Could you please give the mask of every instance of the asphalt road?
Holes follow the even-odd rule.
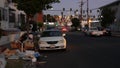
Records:
[[[95,37],[83,36],[85,35],[79,32],[75,32],[73,33],[69,33],[66,35],[67,43],[67,50],[65,51],[48,51],[42,52],[40,53],[47,56],[47,63],[41,64],[41,68],[120,68],[120,37],[111,37],[113,36],[109,37],[110,36],[102,37]]]

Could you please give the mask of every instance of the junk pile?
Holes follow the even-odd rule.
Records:
[[[6,60],[4,55],[3,52],[5,49],[6,48],[0,47],[0,68],[5,68],[6,64]]]
[[[0,68],[6,68],[7,64],[10,63],[9,66],[10,64],[11,66],[11,62],[8,61],[10,60],[31,60],[32,62],[36,62],[40,60],[41,60],[42,57],[40,56],[42,56],[38,51],[34,49],[34,44],[32,40],[30,39],[24,39],[26,40],[21,39],[16,41],[11,42],[10,46],[11,44],[11,48],[0,47]],[[16,62],[15,63],[16,65]]]
[[[14,66],[14,64],[19,64],[21,62],[22,59],[24,62],[25,60],[29,60],[33,62],[41,62],[41,59],[44,59],[43,56],[38,51],[34,51],[34,50],[26,50],[22,52],[19,49],[12,49],[12,50],[8,48],[4,48],[4,49],[0,50],[1,52],[0,52],[0,68],[6,68],[11,66]],[[8,64],[8,63],[10,63]],[[46,57],[46,56],[45,56]],[[11,61],[10,60],[11,60]],[[12,63],[11,63],[12,62]],[[23,63],[22,64],[23,64]],[[9,66],[8,65],[9,65]],[[6,66],[7,66],[7,67]]]

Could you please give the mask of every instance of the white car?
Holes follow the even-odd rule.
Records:
[[[51,50],[64,49],[65,51],[66,47],[66,40],[63,35],[61,31],[57,30],[47,30],[43,31],[40,38],[38,42],[39,48],[41,50]]]
[[[103,35],[103,31],[98,30],[98,28],[94,27],[90,28],[89,28],[87,32],[86,30],[86,35],[95,36],[102,36]]]

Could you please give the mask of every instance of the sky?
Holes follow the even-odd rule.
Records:
[[[78,9],[80,12],[79,8],[80,9],[79,5],[81,4],[79,2],[82,0],[59,0],[62,2],[53,4],[53,9],[50,10],[63,10],[61,9],[65,8],[65,10],[69,10],[71,8],[74,10]],[[113,2],[117,0],[89,0],[87,1],[89,1],[89,9],[99,8],[100,7]],[[45,13],[49,14],[47,13],[55,15],[60,15],[61,13],[61,11],[47,11]],[[87,6],[86,2],[87,0],[85,0],[82,1],[85,2],[83,6],[83,10],[86,10],[86,4]],[[64,14],[68,14],[66,13],[68,12],[64,13]]]

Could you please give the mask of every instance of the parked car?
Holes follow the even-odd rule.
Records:
[[[62,27],[61,30],[63,33],[69,32],[68,31],[67,27]]]
[[[70,28],[71,27],[65,26],[58,26],[55,28],[59,30],[63,33],[65,33],[69,32]]]
[[[92,27],[88,29],[85,33],[86,35],[93,36],[102,36],[103,35],[103,31],[102,30],[98,30],[98,28],[96,27]]]
[[[53,50],[64,49],[65,51],[66,47],[66,40],[63,35],[65,34],[61,34],[63,33],[59,30],[46,30],[42,32],[41,35],[41,36],[38,42],[39,48],[41,50]]]
[[[102,35],[107,36],[111,36],[111,29],[109,28],[105,28],[103,31],[104,34]]]

